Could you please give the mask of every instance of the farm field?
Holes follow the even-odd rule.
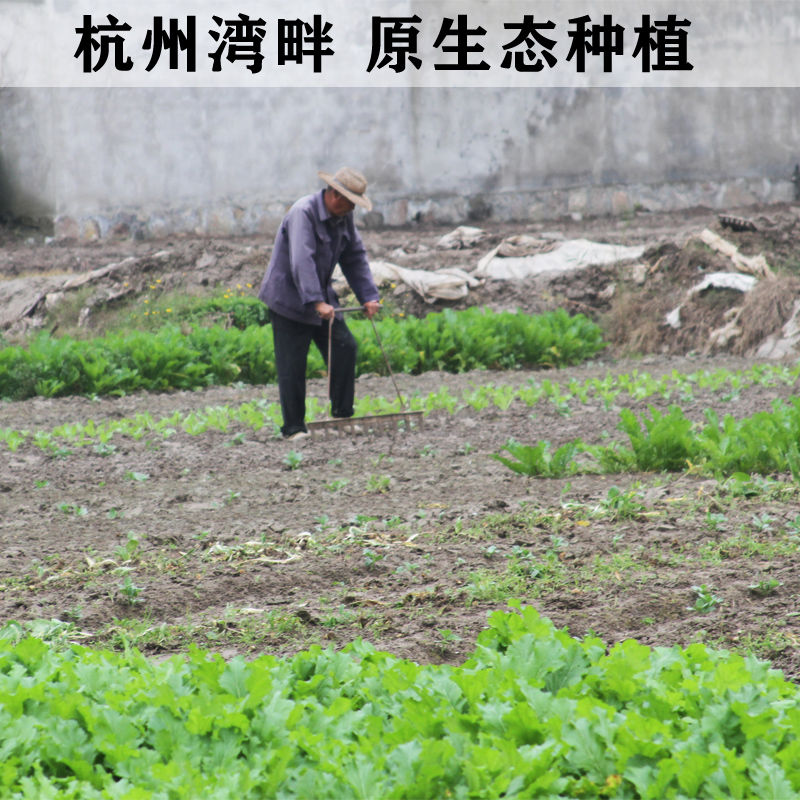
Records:
[[[547,455],[577,442],[596,449],[632,446],[620,422],[631,411],[641,423],[679,413],[693,423],[692,440],[713,417],[746,420],[794,406],[800,372],[795,358],[767,360],[736,346],[705,348],[708,331],[720,325],[733,298],[724,289],[684,307],[685,328],[675,333],[652,321],[681,297],[695,272],[718,267],[717,258],[686,242],[693,232],[714,224],[714,214],[698,212],[640,220],[634,225],[586,223],[596,239],[653,245],[644,262],[663,266],[642,284],[606,268],[588,270],[569,287],[562,277],[546,288],[534,283],[486,285],[453,307],[519,308],[534,314],[564,305],[600,322],[610,346],[584,364],[554,369],[478,370],[397,375],[402,393],[425,414],[424,426],[394,433],[322,435],[285,443],[275,431],[277,387],[236,383],[191,391],[139,392],[119,397],[40,397],[0,403],[0,629],[7,640],[32,634],[50,642],[126,652],[135,647],[157,664],[199,647],[235,664],[269,655],[290,658],[316,646],[340,650],[357,640],[421,665],[462,665],[487,631],[491,614],[519,601],[576,639],[596,637],[609,647],[632,639],[651,647],[700,644],[766,660],[795,685],[800,678],[800,455],[790,447],[781,467],[742,471],[679,458],[679,466],[645,471],[575,449],[563,465]],[[147,271],[124,307],[81,299],[103,328],[121,314],[172,310],[165,292],[249,294],[260,279],[270,242],[176,240],[160,274],[146,254],[164,243],[127,242],[45,245],[8,237],[3,252],[5,273],[40,279],[53,272],[91,269],[131,253]],[[404,245],[408,262],[436,267],[476,257],[477,253],[438,253],[431,244],[442,232],[366,232],[367,246],[383,256]],[[747,252],[764,252],[779,268],[793,263],[787,240],[793,221],[758,241],[746,233],[738,241]],[[356,381],[362,404],[395,397],[390,378],[368,373]],[[534,475],[509,468],[515,444],[548,443]],[[388,310],[396,318],[438,310],[409,293],[396,293]],[[764,335],[784,322],[764,318],[783,307],[774,296],[760,300]],[[591,788],[598,796],[614,796],[618,775],[597,774]],[[323,411],[326,382],[321,376],[308,382],[313,406]],[[54,324],[64,329],[75,323],[63,309]],[[565,236],[582,232],[575,221],[564,223]],[[784,294],[795,276],[780,276]],[[614,278],[617,294],[602,291]],[[512,228],[492,232],[496,242]]]
[[[519,476],[493,458],[512,437],[520,443],[625,440],[617,427],[621,407],[639,412],[678,403],[686,415],[700,421],[706,408],[743,418],[791,396],[795,384],[780,380],[733,391],[725,386],[635,400],[622,391],[606,409],[600,397],[568,398],[569,385],[616,374],[646,374],[656,378],[727,370],[735,376],[751,366],[740,358],[671,358],[589,365],[548,372],[429,373],[401,379],[404,393],[425,397],[446,388],[455,408],[429,411],[422,429],[392,434],[329,436],[299,443],[284,443],[269,425],[256,431],[241,423],[192,435],[181,431],[72,444],[67,439],[43,449],[30,440],[7,454],[1,493],[3,532],[0,615],[4,621],[61,620],[78,641],[117,648],[128,642],[151,654],[176,652],[192,642],[230,654],[290,653],[314,643],[339,647],[360,635],[387,651],[416,660],[457,663],[470,650],[490,611],[517,597],[578,637],[592,631],[610,643],[631,637],[648,644],[703,642],[767,657],[793,678],[798,670],[797,566],[800,535],[798,488],[789,475],[755,476],[745,483],[688,473],[576,474],[562,479]],[[154,419],[276,398],[273,387],[245,387],[103,399],[36,399],[0,406],[2,428],[53,431],[66,423],[131,417],[146,410]],[[522,387],[544,379],[562,386],[562,397],[529,405],[507,392],[503,401],[477,410],[467,402],[479,387]],[[392,396],[389,379],[372,376],[358,380],[358,394]],[[716,600],[695,609],[698,586]],[[309,384],[321,401],[325,382]]]

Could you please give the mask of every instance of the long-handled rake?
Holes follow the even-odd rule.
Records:
[[[330,432],[361,433],[394,432],[416,426],[421,429],[424,424],[423,412],[419,411],[411,411],[407,409],[379,335],[374,319],[370,318],[374,334],[398,397],[401,410],[400,412],[344,418],[331,418],[310,422],[306,425],[311,432],[326,434]],[[331,393],[332,354],[332,330],[334,317],[330,318],[328,328],[327,373],[328,377],[328,398]],[[337,312],[347,312],[364,311],[363,306],[336,308]]]

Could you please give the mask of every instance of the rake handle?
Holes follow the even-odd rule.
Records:
[[[378,332],[376,324],[373,318],[370,319],[375,337],[383,356],[387,370],[394,386],[402,411],[405,412],[406,408],[403,398],[398,386],[393,372],[390,366],[389,360],[384,348]]]

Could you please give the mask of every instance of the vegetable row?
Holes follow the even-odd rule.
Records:
[[[686,648],[649,647],[630,640],[609,647],[594,636],[577,641],[529,608],[512,603],[516,611],[492,613],[471,657],[461,666],[420,665],[377,650],[360,640],[338,652],[313,647],[287,660],[265,655],[249,662],[237,657],[228,662],[199,648],[162,662],[149,661],[133,649],[120,654],[77,647],[59,648],[37,638],[19,638],[11,627],[0,633],[0,784],[3,796],[21,798],[255,798],[313,797],[318,799],[450,797],[545,797],[694,798],[796,797],[800,791],[800,691],[764,662],[693,644]]]
[[[516,472],[534,476],[561,477],[579,472],[680,471],[687,469],[707,472],[720,477],[737,473],[764,474],[791,472],[794,480],[800,482],[800,398],[792,398],[789,402],[773,401],[772,411],[763,411],[739,420],[728,414],[722,420],[711,408],[705,412],[705,424],[693,423],[678,406],[672,405],[665,414],[651,406],[648,415],[638,416],[628,409],[620,411],[619,429],[627,435],[630,447],[615,442],[608,445],[588,445],[577,439],[553,449],[547,440],[529,446],[510,439],[504,448],[511,457],[495,454],[495,458]]]
[[[218,326],[196,327],[185,334],[179,326],[165,326],[155,333],[132,331],[84,341],[39,335],[26,346],[0,349],[0,398],[20,400],[35,396],[128,394],[139,390],[162,391],[231,384],[236,381],[259,385],[276,381],[271,329],[267,326],[251,326],[243,330]],[[562,310],[536,316],[508,312],[496,313],[473,308],[458,312],[449,310],[419,318],[386,318],[376,325],[393,372],[416,374],[430,370],[457,372],[482,368],[555,367],[578,363],[596,354],[605,346],[598,326],[581,315],[571,317]],[[386,373],[383,355],[368,320],[352,320],[349,324],[360,343],[357,366],[358,373]],[[308,363],[308,375],[321,375],[324,366],[320,354],[313,348]]]
[[[703,370],[686,375],[674,371],[658,378],[638,372],[572,381],[565,385],[550,379],[532,379],[521,385],[484,383],[455,394],[446,385],[427,395],[416,394],[405,398],[411,410],[427,412],[442,409],[454,414],[466,407],[480,412],[489,406],[506,410],[515,401],[531,407],[546,400],[563,413],[569,413],[574,402],[602,401],[607,410],[623,396],[639,401],[655,396],[668,399],[675,395],[688,399],[695,389],[722,393],[722,400],[729,400],[752,387],[791,385],[800,377],[800,365],[792,366],[767,364],[753,366],[745,370]],[[132,417],[66,423],[46,432],[0,428],[0,440],[13,452],[29,440],[42,449],[55,449],[64,444],[81,445],[97,444],[106,446],[115,435],[138,439],[151,434],[169,437],[180,430],[193,436],[213,430],[225,433],[237,425],[257,431],[266,426],[277,431],[281,420],[279,405],[261,398],[234,406],[224,404],[184,413],[179,411],[158,420],[145,411]],[[355,412],[360,416],[399,411],[395,400],[379,396],[362,395],[357,398]],[[323,417],[327,410],[315,397],[307,399],[307,418],[314,419]]]

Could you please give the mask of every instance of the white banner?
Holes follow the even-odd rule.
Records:
[[[269,0],[121,1],[117,0],[0,0],[0,87],[608,87],[783,87],[800,85],[800,4],[795,0],[655,0],[636,3],[629,0],[536,2],[528,0]]]

